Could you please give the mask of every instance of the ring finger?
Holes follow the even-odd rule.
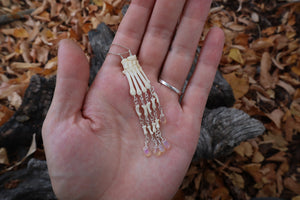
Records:
[[[203,0],[189,0],[186,5],[175,36],[161,73],[160,78],[166,82],[179,90],[182,90],[183,85],[191,66],[194,59],[195,53],[202,31],[204,25],[207,17],[211,1]]]

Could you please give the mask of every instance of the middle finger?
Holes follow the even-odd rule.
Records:
[[[156,77],[158,76],[159,72],[169,48],[178,20],[179,19],[185,4],[185,0],[158,0],[155,5],[147,28],[142,42],[139,54],[139,59],[146,73],[146,74],[153,75]]]

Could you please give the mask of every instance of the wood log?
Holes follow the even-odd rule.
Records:
[[[115,34],[114,34],[108,26],[103,23],[102,23],[98,25],[97,29],[89,31],[88,36],[89,36],[89,40],[93,51],[93,55],[92,55],[90,64],[91,64],[90,70],[90,74],[89,85],[92,83],[97,73],[101,67],[105,59],[107,53],[113,40]]]
[[[12,14],[1,15],[0,18],[0,25],[6,24],[17,20],[24,19],[26,16],[31,14],[34,10],[35,9],[30,9],[22,11]]]
[[[46,161],[43,161],[35,159],[31,159],[28,163],[26,168],[15,171],[8,172],[0,176],[0,199],[3,200],[55,200],[56,198],[52,189],[52,188],[48,172],[47,167]]]
[[[51,102],[54,90],[55,84],[55,77],[48,79],[41,77],[37,75],[33,75],[31,79],[30,83],[24,95],[22,103],[20,107],[15,113],[10,120],[0,127],[0,147],[5,147],[7,151],[10,160],[19,160],[25,156],[29,147],[31,143],[33,133],[36,133],[37,143],[40,148],[42,145],[41,130],[44,119],[46,115]]]
[[[219,157],[223,157],[231,153],[235,147],[241,142],[246,140],[257,136],[262,134],[265,130],[265,128],[261,122],[251,117],[243,111],[237,109],[224,107],[220,107],[213,110],[206,109],[203,118],[200,137],[198,143],[197,148],[193,160],[196,161],[202,158],[210,159]]]

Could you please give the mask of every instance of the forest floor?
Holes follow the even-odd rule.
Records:
[[[210,160],[203,160],[192,164],[174,200],[215,199],[249,199],[255,197],[278,197],[285,199],[300,200],[300,2],[293,0],[288,1],[282,0],[236,0],[232,1],[222,0],[214,0],[203,34],[202,39],[199,43],[200,47],[209,29],[214,26],[220,27],[224,30],[226,37],[225,45],[219,69],[232,88],[236,102],[233,107],[244,111],[264,124],[266,130],[263,135],[241,143],[229,157]],[[32,75],[37,74],[48,77],[56,74],[57,64],[57,43],[64,38],[71,38],[77,41],[90,58],[92,53],[87,34],[91,30],[96,28],[99,23],[103,22],[116,31],[122,18],[122,7],[128,2],[124,0],[52,0],[36,1],[0,0],[0,16],[8,15],[0,20],[0,126],[7,122],[22,103],[22,98]],[[6,169],[18,161],[7,159],[6,150],[0,147],[0,165]],[[32,12],[21,19],[15,20],[21,11]]]

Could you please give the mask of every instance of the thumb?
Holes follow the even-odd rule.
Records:
[[[78,45],[74,42],[70,40],[66,39],[59,42],[58,55],[58,66],[56,84],[55,90],[52,102],[49,111],[59,118],[64,118],[69,117],[80,111],[83,105],[84,99],[87,91],[89,75],[89,64],[86,57],[84,53]]]

